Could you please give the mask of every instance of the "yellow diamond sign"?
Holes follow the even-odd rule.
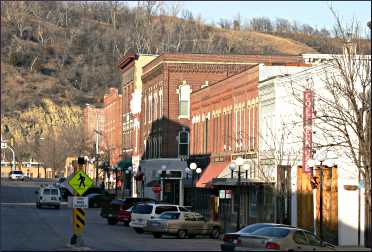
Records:
[[[74,190],[76,192],[80,195],[82,195],[92,186],[93,182],[92,180],[84,171],[80,170],[81,171],[77,171],[74,175],[68,182],[69,184]]]

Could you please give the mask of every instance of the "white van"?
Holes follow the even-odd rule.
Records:
[[[131,217],[130,227],[134,228],[134,230],[138,233],[144,233],[145,230],[146,232],[147,221],[151,219],[158,218],[162,213],[167,211],[178,212],[189,212],[190,210],[184,207],[176,205],[168,204],[146,203],[139,203],[132,208]]]
[[[23,181],[25,177],[22,171],[18,170],[13,170],[15,171],[11,171],[9,174],[9,179],[14,180],[21,180]]]
[[[51,206],[57,209],[60,209],[61,195],[60,191],[57,187],[49,185],[50,186],[42,187],[37,191],[35,192],[38,196],[37,195],[36,206],[38,208],[40,208],[44,206]]]

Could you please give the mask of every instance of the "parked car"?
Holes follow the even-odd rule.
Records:
[[[23,172],[19,170],[14,170],[16,171],[11,171],[9,174],[9,179],[14,180],[22,180],[22,181],[24,180],[24,176]]]
[[[129,226],[130,218],[128,222],[128,215],[127,213],[123,214],[127,217],[124,219],[119,218],[119,212],[121,212],[125,211],[137,203],[142,202],[155,202],[155,200],[148,198],[127,198],[123,200],[118,199],[112,200],[109,204],[102,208],[100,215],[104,218],[107,218],[108,224],[113,225],[117,224],[119,221],[123,221],[125,225]]]
[[[164,212],[158,218],[151,220],[147,221],[147,230],[152,233],[155,238],[161,238],[162,235],[175,235],[181,238],[185,238],[187,235],[190,239],[198,235],[208,235],[212,238],[216,239],[219,238],[221,227],[219,223],[206,220],[201,214],[193,212]]]
[[[123,222],[125,226],[129,226],[129,224],[131,220],[131,216],[132,210],[134,206],[131,207],[125,210],[120,209],[118,215],[118,220]]]
[[[317,237],[309,231],[297,228],[291,227],[264,227],[266,228],[261,228],[254,232],[249,235],[241,236],[234,241],[236,242],[223,246],[221,245],[222,252],[223,251],[261,250],[266,249],[272,250],[293,251],[331,251],[335,250],[335,246],[327,242],[323,242]]]
[[[62,186],[62,182],[63,184],[66,180],[66,178],[64,177],[60,177],[56,183],[56,184],[57,187],[61,187]]]
[[[131,215],[131,221],[129,225],[138,233],[142,233],[147,230],[146,229],[147,224],[148,220],[152,219],[157,218],[164,212],[168,211],[179,212],[188,212],[190,211],[186,208],[181,206],[169,204],[147,203],[139,203],[133,207]]]
[[[87,196],[90,195],[90,197],[96,196],[90,194],[97,194],[104,195],[104,197],[102,196],[100,196],[92,201],[92,207],[100,207],[104,204],[106,204],[110,202],[111,200],[115,198],[115,195],[111,193],[110,193],[102,188],[93,186],[94,187],[90,187],[83,195],[83,196]],[[63,201],[67,201],[68,197],[73,195],[65,186],[61,182],[59,188],[61,192],[62,198]],[[104,202],[101,202],[102,198]]]
[[[34,192],[38,195],[36,201],[36,206],[37,208],[41,208],[44,206],[51,206],[57,209],[59,209],[60,208],[61,196],[60,192],[58,188],[54,186],[49,185],[45,187],[40,187],[40,189]]]
[[[251,224],[244,227],[240,229],[240,230],[236,232],[228,233],[224,234],[223,239],[223,240],[227,247],[231,247],[229,245],[232,243],[236,242],[237,239],[241,236],[249,235],[259,229],[266,227],[291,227],[289,226],[284,224],[270,223],[254,223],[256,224]]]
[[[94,193],[90,193],[92,194],[84,195],[82,196],[88,197],[88,202],[89,208],[99,208],[104,207],[110,204],[110,203],[113,199],[116,196],[109,194],[104,194]]]

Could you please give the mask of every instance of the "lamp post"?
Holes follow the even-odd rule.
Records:
[[[241,169],[240,171],[242,164],[243,166],[244,160],[240,157],[239,156],[236,160],[236,163],[238,167],[238,186],[237,190],[238,200],[237,205],[238,205],[237,222],[237,230],[241,229],[240,228],[240,200],[241,194],[240,196],[241,190]]]
[[[129,176],[129,195],[131,198],[131,190],[132,192],[131,188],[132,172],[132,167],[130,166],[125,172],[125,174]]]
[[[316,166],[317,161],[319,161],[320,165],[320,181],[319,185],[320,189],[320,196],[319,209],[320,213],[319,218],[319,236],[322,242],[323,240],[323,194],[323,164],[326,160],[327,156],[327,153],[325,152],[321,152],[320,154],[316,156],[316,160],[311,160],[313,159],[308,160],[308,166],[311,167],[315,168]],[[327,163],[330,167],[334,165],[330,159]],[[314,225],[314,229],[315,231],[315,227]]]
[[[165,175],[166,177],[166,170],[167,166],[166,165],[162,165],[161,168],[160,172],[159,170],[160,174],[160,178],[161,182],[160,189],[161,189],[160,192],[160,201],[163,201],[164,193],[164,180],[163,182]]]
[[[201,168],[197,168],[196,171],[196,172],[198,176],[198,180],[200,177],[200,173],[201,175],[202,169]]]
[[[113,169],[115,172],[115,194],[117,197],[117,188],[118,182],[117,184],[118,180],[117,182],[118,178],[118,167],[119,166],[115,165],[114,164]]]
[[[233,178],[233,174],[236,168],[236,164],[235,163],[231,163],[229,166],[229,168],[231,172],[231,178]]]
[[[192,174],[192,188],[194,185],[194,173],[197,168],[197,164],[196,163],[192,163],[191,162],[190,167]]]

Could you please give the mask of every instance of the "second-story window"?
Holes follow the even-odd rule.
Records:
[[[145,96],[144,101],[144,124],[146,124],[147,120],[147,100]]]
[[[163,114],[162,110],[163,112],[163,89],[161,88],[159,92],[159,118],[162,118]]]
[[[151,93],[148,97],[149,111],[149,116],[148,120],[150,120],[147,122],[151,123],[152,119],[152,95]]]
[[[182,85],[180,85],[178,90],[179,98],[179,118],[189,118],[190,106],[190,97],[191,89],[189,85],[184,81]]]
[[[156,120],[158,115],[157,116],[158,104],[158,98],[157,91],[154,95],[154,120]]]

